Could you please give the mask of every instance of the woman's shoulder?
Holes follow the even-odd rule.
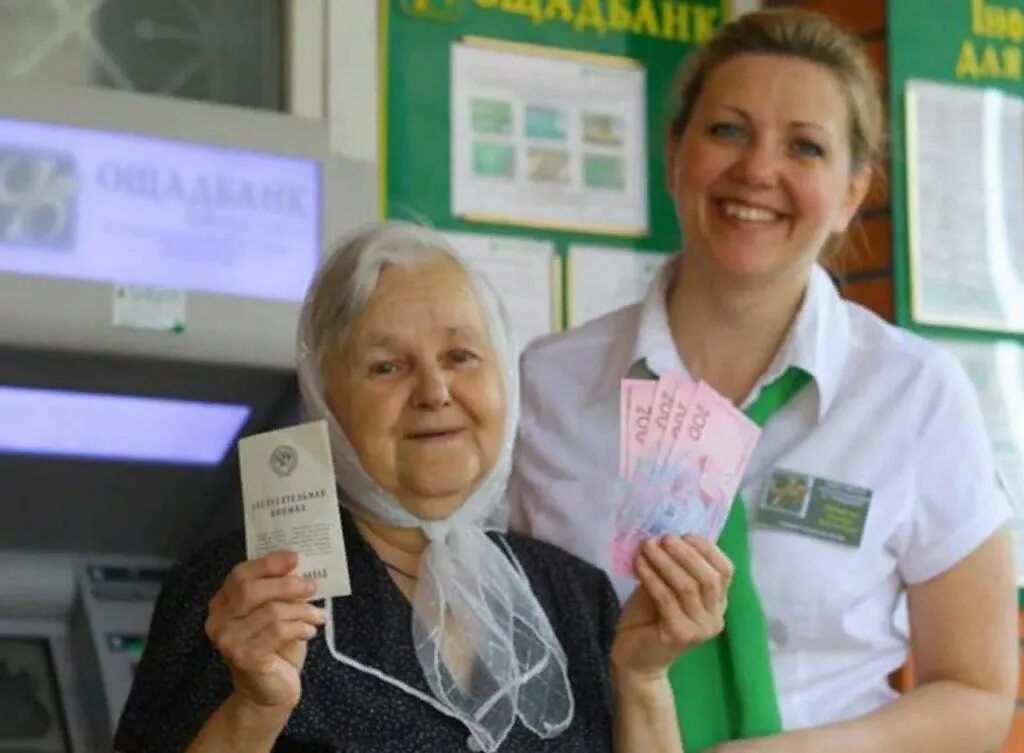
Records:
[[[934,401],[938,395],[949,392],[971,394],[972,390],[963,365],[948,343],[938,342],[887,322],[874,313],[855,303],[844,301],[850,324],[850,335],[847,365],[845,370],[848,386],[856,391],[867,378],[872,378],[904,393],[911,392],[926,404]]]
[[[942,369],[949,368],[948,352],[941,344],[888,322],[872,311],[852,301],[843,301],[850,324],[850,341],[854,354],[862,358],[875,358],[919,370]]]
[[[620,350],[635,339],[641,312],[641,304],[637,303],[616,310],[564,332],[556,333],[536,339],[527,346],[521,357],[521,373],[524,385],[539,380],[546,381],[557,378],[586,383],[602,371],[594,367],[607,363],[620,355]]]

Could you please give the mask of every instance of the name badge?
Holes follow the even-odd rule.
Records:
[[[871,490],[783,469],[775,469],[756,513],[756,521],[762,527],[784,530],[856,548],[861,544],[872,494]]]
[[[314,598],[326,598],[349,595],[351,590],[326,422],[318,421],[247,437],[239,440],[239,452],[247,557],[251,559],[261,557],[274,550],[290,550],[298,553],[298,575],[316,580],[317,589]]]

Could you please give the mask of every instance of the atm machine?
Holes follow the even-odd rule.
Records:
[[[238,437],[295,422],[299,414],[292,364],[298,305],[327,242],[376,216],[374,166],[330,156],[326,123],[279,114],[100,90],[9,84],[0,84],[0,751],[106,753],[144,645],[155,599],[169,567],[214,535],[242,524],[236,448]]]

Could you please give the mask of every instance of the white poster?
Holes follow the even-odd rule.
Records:
[[[569,327],[575,326],[627,305],[637,302],[644,297],[652,280],[671,255],[663,253],[640,251],[624,248],[572,245],[568,252]]]
[[[561,314],[560,277],[554,247],[550,242],[495,235],[447,232],[443,235],[469,263],[495,287],[505,306],[520,350],[535,338],[548,334],[561,328]]]
[[[914,81],[907,88],[907,131],[911,299],[913,320],[921,323],[1024,333],[1024,104],[1021,99],[993,90]]]
[[[632,59],[573,52],[551,48],[479,40],[453,44],[451,68],[451,130],[452,214],[471,220],[637,236],[648,232],[646,113],[646,71]]]
[[[988,433],[993,446],[997,467],[1013,503],[1015,514],[1014,524],[1015,556],[1018,568],[1018,580],[1024,584],[1024,347],[1012,341],[991,342],[943,340],[942,344],[952,351],[964,367],[976,389]]]

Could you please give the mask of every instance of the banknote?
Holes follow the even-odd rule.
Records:
[[[620,458],[619,473],[622,478],[630,479],[634,476],[636,467],[643,456],[649,460],[648,469],[657,469],[664,465],[679,433],[688,403],[696,389],[697,385],[679,373],[668,372],[658,380],[648,380],[628,379],[622,380],[620,407],[620,426],[629,428],[629,432],[623,431],[620,440]]]
[[[714,541],[720,533],[760,433],[758,426],[705,382],[700,382],[691,402],[682,430],[670,455],[669,465],[675,467],[695,467],[697,471],[696,485],[688,478],[686,503],[703,505],[711,516],[709,529],[697,532]]]
[[[618,508],[612,544],[612,561],[615,572],[622,576],[631,576],[636,551],[643,542],[649,538],[670,534],[699,533],[711,527],[712,511],[703,505],[690,503],[690,497],[697,493],[699,469],[694,465],[667,466],[657,471],[642,461],[636,469],[645,476],[643,481],[620,480],[614,492],[617,498]]]
[[[672,373],[666,373],[654,383],[656,385],[651,404],[651,413],[649,425],[644,444],[638,451],[640,458],[645,461],[644,466],[648,475],[658,467],[658,459],[662,454],[662,447],[671,442],[671,435],[669,427],[675,400],[677,388],[682,380],[679,375]]]
[[[683,428],[689,405],[698,389],[698,384],[686,378],[680,376],[675,378],[676,384],[674,394],[674,400],[671,408],[666,432],[663,436],[655,463],[655,468],[659,470],[665,467],[671,457],[673,450],[679,439],[680,434]]]
[[[653,398],[658,384],[651,380],[623,379],[620,388],[620,459],[619,476],[627,479],[632,476],[650,430]]]
[[[621,575],[630,575],[637,548],[645,539],[662,535],[693,533],[715,541],[720,534],[759,434],[759,428],[730,402],[705,382],[694,383],[681,374],[667,372],[657,380],[622,380],[620,411],[620,482],[615,490],[617,507],[612,556],[614,569]]]

